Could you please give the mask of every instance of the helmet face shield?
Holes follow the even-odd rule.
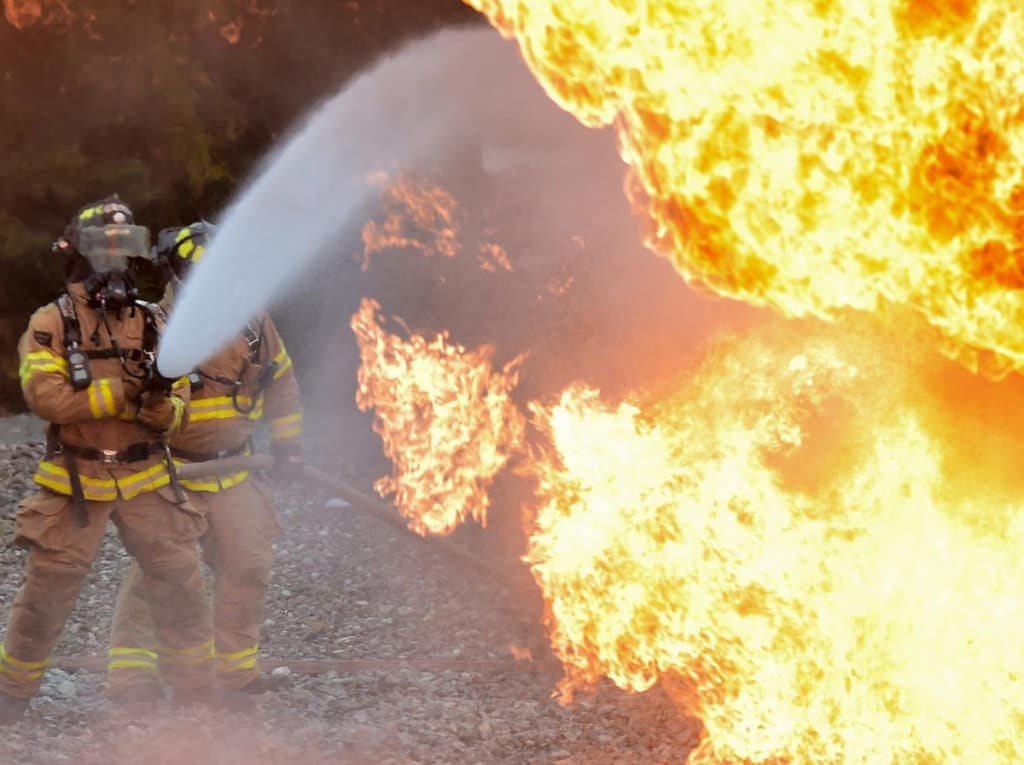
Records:
[[[146,227],[127,224],[109,224],[104,226],[87,226],[79,230],[75,245],[78,252],[85,257],[96,272],[101,273],[127,269],[129,259],[135,257],[150,258],[150,238],[149,231]]]

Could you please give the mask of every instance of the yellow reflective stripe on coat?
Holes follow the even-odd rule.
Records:
[[[41,661],[23,661],[10,656],[7,652],[5,645],[0,645],[0,672],[16,680],[37,680],[42,678],[49,663],[49,659]]]
[[[123,499],[129,500],[142,493],[166,486],[170,483],[170,476],[164,463],[160,462],[147,469],[117,480],[119,490]]]
[[[254,407],[252,398],[247,396],[238,396],[238,405],[247,410],[252,408],[252,412],[245,414],[239,412],[232,397],[228,396],[218,396],[205,398],[193,399],[190,405],[189,416],[190,422],[198,422],[233,418],[238,417],[249,419],[259,419],[262,415],[263,399],[261,395],[257,400]]]
[[[229,489],[240,484],[246,480],[250,475],[249,471],[243,471],[213,479],[182,479],[178,482],[184,487],[193,491],[208,493],[216,493],[223,490]],[[175,461],[178,464],[189,464]]]
[[[141,494],[168,485],[171,477],[162,461],[146,469],[118,479],[96,478],[79,473],[85,499],[92,501],[113,501],[119,498],[129,500]],[[33,478],[36,483],[60,494],[71,495],[70,476],[65,468],[50,461],[41,461]]]
[[[286,350],[282,348],[282,349],[273,360],[278,366],[274,374],[273,379],[278,380],[293,366],[292,361]]]
[[[271,437],[272,441],[278,441],[297,437],[301,435],[302,431],[303,413],[300,412],[274,419],[270,421]]]
[[[259,649],[259,645],[257,644],[250,648],[240,651],[232,653],[217,653],[217,671],[222,673],[227,672],[234,672],[248,670],[254,668],[257,663],[257,656]]]
[[[50,461],[44,460],[39,463],[33,479],[36,483],[59,494],[71,495],[71,487],[69,474],[65,468]],[[85,475],[80,475],[83,491],[86,499],[93,501],[115,501],[118,497],[118,490],[117,483],[112,479],[93,478]]]

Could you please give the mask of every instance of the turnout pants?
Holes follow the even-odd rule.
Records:
[[[104,536],[108,519],[113,519],[126,550],[138,561],[140,576],[151,596],[151,613],[156,636],[154,650],[159,653],[165,681],[177,693],[190,697],[207,692],[211,686],[212,632],[196,542],[207,527],[201,511],[195,507],[174,505],[170,489],[157,489],[127,501],[87,502],[89,522],[83,529],[75,518],[70,497],[43,490],[24,501],[17,515],[15,543],[28,548],[23,581],[10,609],[4,643],[0,651],[0,691],[24,699],[37,693],[52,650],[75,603]]]
[[[209,529],[201,541],[205,558],[213,573],[213,617],[217,677],[224,688],[240,689],[259,675],[258,658],[260,629],[263,620],[273,558],[273,542],[280,531],[274,511],[265,490],[250,478],[235,486],[216,492],[190,492],[196,505],[205,511]],[[155,647],[153,598],[141,566],[133,563],[122,582],[118,594],[112,623],[108,667],[108,694],[114,698],[139,686],[159,683],[158,667],[162,667],[163,657]]]

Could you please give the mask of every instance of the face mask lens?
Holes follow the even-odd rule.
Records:
[[[126,269],[128,259],[134,257],[149,258],[150,251],[149,232],[145,227],[130,225],[109,225],[101,227],[87,227],[80,230],[78,237],[78,251],[89,260],[94,269],[100,272]]]
[[[121,273],[128,269],[128,257],[119,255],[112,255],[104,253],[94,253],[85,256],[94,272],[101,274]]]

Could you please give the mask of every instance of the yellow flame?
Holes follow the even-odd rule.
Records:
[[[994,376],[1024,366],[1022,240],[1024,229],[1024,111],[1019,93],[1024,82],[1024,11],[1012,0],[869,0],[860,3],[829,0],[665,0],[465,0],[518,40],[528,64],[554,99],[588,125],[615,124],[624,158],[632,168],[631,193],[650,219],[649,245],[671,258],[683,276],[753,304],[773,306],[789,315],[831,317],[844,306],[875,312],[889,303],[910,307],[943,333],[945,352]]]
[[[379,480],[375,487],[382,496],[394,494],[395,502],[413,530],[421,534],[448,534],[469,517],[485,526],[490,502],[487,488],[522,444],[526,421],[509,397],[518,380],[519,357],[500,370],[492,369],[493,346],[471,350],[450,342],[446,332],[429,339],[411,332],[408,341],[386,332],[377,321],[378,303],[365,299],[351,323],[360,347],[361,361],[357,405],[364,411],[374,409],[374,429],[383,439],[385,453],[393,462],[393,475]]]
[[[605,675],[624,688],[640,692],[665,677],[692,691],[692,708],[705,724],[706,738],[690,763],[819,765],[823,763],[1015,763],[1024,761],[1024,600],[1019,592],[1024,570],[1023,481],[1010,469],[983,484],[967,460],[989,461],[963,442],[978,424],[965,415],[951,428],[951,412],[905,359],[886,358],[877,343],[855,341],[846,335],[800,335],[741,339],[715,351],[672,400],[645,407],[604,404],[595,390],[572,388],[553,409],[533,405],[535,417],[554,445],[549,458],[537,464],[543,504],[535,519],[527,559],[547,598],[553,648],[567,667],[566,692]]]

